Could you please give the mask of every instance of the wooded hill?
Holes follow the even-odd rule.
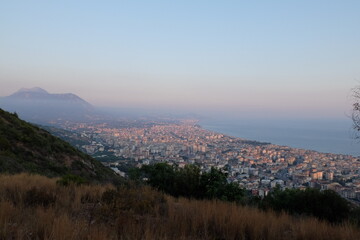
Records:
[[[98,161],[76,149],[66,142],[52,135],[48,132],[40,128],[18,118],[16,113],[13,114],[0,109],[0,172],[13,174],[22,172],[35,173],[51,177],[55,177],[70,174],[77,175],[89,181],[102,182],[113,182],[120,181],[120,178],[110,169],[104,166]]]

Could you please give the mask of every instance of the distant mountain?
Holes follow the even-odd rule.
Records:
[[[62,120],[79,121],[83,121],[91,118],[94,113],[94,108],[92,105],[76,95],[71,93],[59,94],[52,94],[41,88],[36,87],[28,89],[23,88],[9,96],[0,99],[0,107],[8,111],[17,113],[22,118],[29,121],[37,123],[47,123],[51,121]]]
[[[35,173],[52,177],[68,174],[78,175],[90,181],[102,182],[117,181],[120,179],[112,170],[104,166],[98,161],[76,149],[66,142],[58,138],[53,136],[48,132],[40,128],[26,122],[18,118],[16,114],[9,113],[0,109],[0,172],[13,173],[26,172]]]

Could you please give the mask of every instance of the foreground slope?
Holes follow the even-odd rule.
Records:
[[[148,187],[134,187],[125,186],[117,188],[110,185],[62,186],[56,185],[56,180],[40,176],[23,174],[10,176],[0,174],[0,239],[77,239],[98,239],[130,239],[167,240],[171,239],[228,240],[314,240],[345,240],[360,239],[360,230],[349,223],[338,225],[331,225],[313,218],[297,217],[292,217],[284,213],[275,214],[271,211],[264,212],[254,208],[240,206],[230,203],[212,200],[192,200],[181,198],[176,199],[153,190]]]
[[[73,174],[81,176],[88,180],[102,182],[111,181],[115,181],[119,178],[112,170],[107,168],[96,160],[72,147],[71,145],[58,138],[53,136],[45,130],[28,123],[18,118],[16,114],[12,114],[0,109],[0,172],[13,173],[27,172],[40,174],[52,177],[68,174]]]

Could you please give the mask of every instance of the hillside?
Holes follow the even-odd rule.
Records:
[[[109,181],[116,181],[119,177],[114,174],[113,171],[103,166],[100,162],[81,152],[76,149],[69,144],[58,138],[53,136],[45,130],[28,123],[18,118],[17,114],[12,114],[0,109],[0,172],[5,173],[18,173],[23,172],[36,173],[50,177],[61,176],[67,174],[71,174],[78,175],[90,181],[106,182]]]

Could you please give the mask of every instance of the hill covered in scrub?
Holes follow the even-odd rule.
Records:
[[[76,149],[66,142],[52,135],[48,132],[40,128],[18,118],[16,113],[13,114],[0,109],[0,172],[13,174],[23,172],[35,173],[51,177],[62,176],[68,174],[78,175],[84,178],[88,181],[107,182],[119,181],[121,179],[110,169],[105,167],[101,163],[87,155]]]
[[[63,186],[56,183],[56,179],[52,179],[42,176],[23,174],[15,175],[0,175],[0,239],[111,239],[163,239],[236,240],[289,240],[294,239],[341,240],[360,239],[360,230],[353,225],[346,223],[335,225],[309,217],[294,217],[284,213],[276,213],[272,211],[262,211],[256,208],[240,206],[234,203],[225,202],[216,200],[198,200],[183,198],[175,198],[154,190],[147,186],[120,186],[116,188],[112,185],[78,185]]]

